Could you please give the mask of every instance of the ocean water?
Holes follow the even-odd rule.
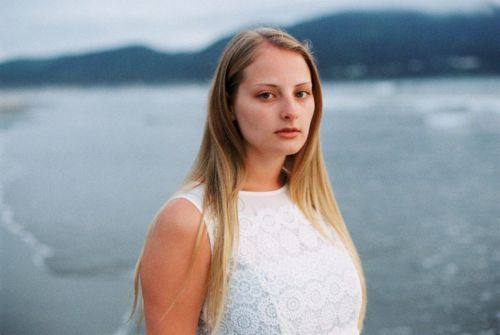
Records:
[[[200,142],[205,116],[207,85],[140,86],[82,88],[68,87],[0,91],[0,334],[132,334],[135,328],[124,321],[129,310],[132,272],[151,218],[179,184],[192,163]],[[322,146],[337,200],[364,262],[369,298],[365,334],[386,335],[457,334],[500,335],[500,78],[443,78],[437,79],[324,83],[324,115],[322,127]]]

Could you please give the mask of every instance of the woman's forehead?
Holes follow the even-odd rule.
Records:
[[[311,81],[311,77],[309,68],[303,56],[297,52],[276,47],[266,43],[257,50],[253,60],[243,71],[243,81],[246,81],[250,84],[255,85],[260,84],[277,85],[281,82],[292,82],[296,85],[303,83],[307,83]]]

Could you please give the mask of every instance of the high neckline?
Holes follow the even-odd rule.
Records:
[[[275,190],[267,191],[245,191],[243,190],[239,191],[240,196],[241,195],[250,196],[267,196],[279,194],[284,193],[287,188],[287,184],[285,183],[284,185],[279,188]]]

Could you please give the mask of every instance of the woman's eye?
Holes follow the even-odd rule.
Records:
[[[263,92],[258,95],[258,98],[265,100],[271,99],[273,96],[274,95],[270,92]]]
[[[296,96],[300,98],[304,98],[310,95],[310,92],[306,91],[300,91],[296,93]]]

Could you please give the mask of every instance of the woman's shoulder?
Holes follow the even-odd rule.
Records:
[[[203,226],[200,212],[189,200],[178,198],[167,202],[157,213],[150,227],[141,258],[140,277],[145,307],[148,311],[146,322],[148,335],[154,329],[159,331],[160,328],[165,331],[178,327],[184,327],[185,333],[194,333],[194,326],[200,313],[194,313],[201,308],[205,295],[205,291],[210,263],[211,247],[208,238],[202,238],[199,242],[199,250],[195,259],[191,264],[194,248],[197,242],[199,229]],[[177,293],[185,286],[181,283],[185,283],[186,292],[177,298]],[[196,276],[186,277],[191,266]],[[179,320],[191,319],[189,325]],[[174,305],[168,316],[164,313]],[[186,327],[190,327],[188,332]]]
[[[153,222],[152,229],[156,230],[160,237],[163,235],[169,239],[173,237],[182,239],[197,234],[199,226],[202,220],[204,189],[204,185],[191,183],[182,187],[173,194],[157,213]],[[213,223],[205,218],[203,221],[207,230],[209,243],[213,246],[214,232]]]
[[[199,189],[195,188],[191,188],[178,192],[164,203],[164,205],[157,211],[149,228],[146,246],[150,249],[159,250],[159,254],[163,254],[163,249],[170,248],[178,249],[179,247],[192,244],[187,242],[195,240],[202,223],[202,213],[197,200],[193,201],[200,193]],[[156,255],[156,252],[151,253]],[[186,249],[186,252],[190,251]]]
[[[152,232],[156,237],[161,239],[176,240],[187,238],[196,234],[201,220],[201,213],[195,205],[189,200],[182,198],[176,198],[168,201],[156,214],[151,227]]]
[[[170,199],[168,200],[167,204],[171,202],[179,202],[175,200],[184,199],[188,201],[193,204],[200,213],[202,212],[204,192],[204,185],[201,183],[193,183],[195,182],[184,185],[178,191],[174,193]]]

